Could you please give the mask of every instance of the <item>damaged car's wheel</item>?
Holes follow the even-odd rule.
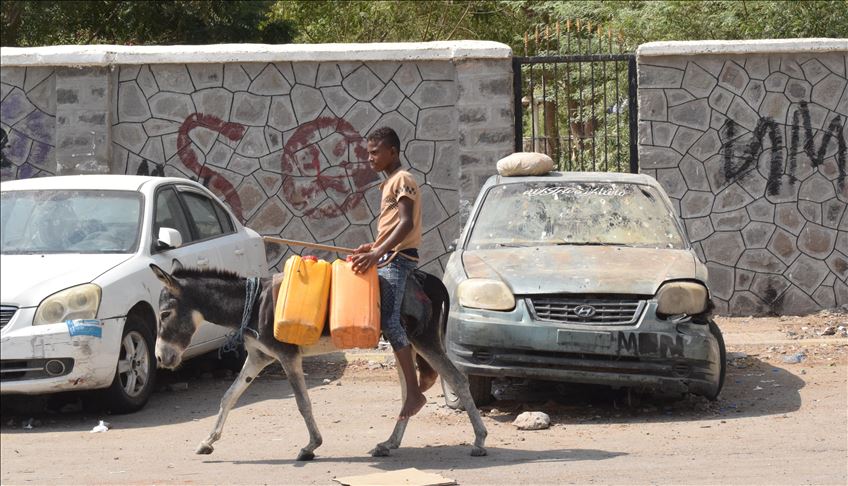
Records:
[[[124,328],[116,373],[111,386],[105,390],[106,400],[111,411],[115,413],[129,413],[139,410],[147,403],[154,386],[156,370],[154,351],[154,340],[150,330],[140,318],[132,314],[128,317]]]
[[[722,333],[717,325],[713,320],[709,320],[709,328],[710,332],[715,338],[718,344],[719,350],[720,367],[718,381],[715,393],[707,396],[709,400],[713,401],[717,399],[723,387],[726,374],[726,348]]]
[[[491,403],[492,399],[492,377],[485,376],[469,375],[468,378],[471,395],[474,401],[477,406],[485,405]]]

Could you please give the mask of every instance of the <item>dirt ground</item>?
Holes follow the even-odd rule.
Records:
[[[429,403],[410,423],[403,446],[386,459],[369,457],[370,447],[388,437],[400,404],[396,373],[388,353],[334,354],[306,360],[311,400],[324,441],[313,462],[300,463],[293,460],[308,438],[285,378],[277,368],[266,372],[248,390],[229,417],[223,435],[211,456],[194,455],[195,446],[210,433],[220,398],[233,379],[222,369],[211,370],[201,361],[161,377],[160,389],[141,413],[112,416],[82,409],[67,397],[51,399],[46,410],[38,400],[13,403],[5,398],[0,430],[0,483],[5,484],[335,484],[334,478],[411,468],[436,473],[465,485],[520,484],[848,484],[848,352],[848,315],[825,312],[807,317],[717,319],[729,348],[727,382],[719,400],[712,402],[692,396],[681,399],[631,393],[604,388],[530,382],[498,382],[495,387],[496,402],[482,409],[488,433],[488,457],[469,456],[473,432],[465,414],[444,408],[439,385],[428,392]],[[551,416],[551,428],[537,431],[518,431],[511,423],[521,411],[543,411]],[[113,427],[105,433],[90,433],[100,419]]]

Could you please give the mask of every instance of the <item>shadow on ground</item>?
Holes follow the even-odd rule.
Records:
[[[547,413],[556,423],[609,423],[666,422],[776,415],[797,411],[801,406],[800,391],[806,382],[787,368],[779,367],[752,357],[746,357],[728,362],[725,385],[717,400],[711,402],[705,398],[691,395],[662,395],[655,392],[630,389],[613,389],[609,387],[526,380],[496,380],[493,387],[494,401],[481,408],[487,417],[502,422],[511,422],[517,414],[526,411],[541,411]]]
[[[156,388],[145,408],[135,413],[120,415],[121,428],[133,428],[185,422],[217,415],[221,399],[238,375],[218,358],[215,352],[189,360],[175,371],[158,370]],[[24,395],[4,395],[0,404],[0,429],[3,433],[36,432],[45,424],[57,424],[68,430],[89,430],[101,420],[109,421],[111,414],[97,392],[69,392],[49,395],[30,396]],[[240,398],[235,408],[271,399],[293,398],[292,390],[278,362],[266,368]],[[335,381],[342,376],[348,364],[343,353],[337,352],[317,357],[304,357],[303,367],[308,387],[323,386],[325,380]],[[52,430],[53,426],[42,430]]]
[[[341,462],[346,464],[355,463],[367,464],[379,469],[390,471],[412,467],[424,470],[443,470],[489,468],[503,465],[526,464],[542,464],[581,461],[602,461],[627,454],[623,452],[614,452],[592,449],[560,449],[536,451],[498,447],[487,447],[488,455],[483,457],[469,457],[470,446],[464,445],[455,446],[421,447],[405,447],[392,451],[391,456],[376,458],[363,454],[362,456],[337,458],[321,456],[318,452],[314,461],[300,462],[293,459],[222,461],[211,460],[203,461],[208,464],[217,463],[239,465],[291,465],[303,467],[314,465],[323,469],[334,463]]]

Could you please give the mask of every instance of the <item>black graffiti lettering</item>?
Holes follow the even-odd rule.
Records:
[[[784,148],[782,136],[779,131],[777,123],[770,117],[766,117],[759,120],[753,134],[753,138],[744,151],[742,165],[735,169],[732,162],[734,143],[733,137],[736,131],[736,123],[732,120],[728,120],[726,132],[728,140],[724,148],[724,169],[726,179],[733,180],[755,167],[762,148],[764,137],[767,130],[771,142],[772,152],[767,183],[767,193],[774,196],[779,192],[782,169],[782,161],[781,152]]]
[[[683,336],[677,335],[646,333],[631,333],[619,332],[617,340],[619,352],[624,351],[638,356],[643,355],[652,355],[666,358],[673,357],[684,357],[684,352],[685,344]]]
[[[618,347],[619,351],[623,349],[627,351],[638,355],[639,350],[637,340],[637,335],[634,333],[630,333],[618,332]]]
[[[150,162],[153,164],[153,168],[152,173],[149,168],[148,161],[149,160],[143,159],[138,168],[136,175],[150,175],[160,177],[164,177],[164,166],[160,164]]]
[[[742,162],[738,167],[734,166],[734,147],[737,130],[737,124],[732,120],[728,120],[725,129],[725,137],[727,141],[723,144],[724,174],[726,179],[731,182],[742,176],[755,167],[762,149],[764,138],[767,132],[770,138],[772,150],[766,189],[768,195],[778,195],[781,185],[781,179],[784,174],[782,152],[784,148],[783,141],[778,125],[771,117],[761,117],[752,134],[752,140],[745,148],[741,157]],[[802,101],[797,109],[793,114],[788,159],[789,165],[786,172],[791,186],[797,182],[796,175],[800,133],[802,126],[804,131],[804,142],[802,150],[809,158],[814,168],[822,164],[829,145],[834,138],[837,145],[836,161],[839,173],[837,181],[840,190],[844,189],[846,174],[846,144],[841,116],[835,116],[824,130],[820,147],[816,147],[808,102]]]
[[[658,337],[653,334],[641,333],[643,334],[639,334],[639,344],[638,353],[639,355],[656,354],[659,349]]]
[[[6,132],[3,128],[0,128],[0,167],[5,168],[13,166],[12,162],[6,156],[2,151],[7,147],[8,141],[8,136]]]
[[[683,337],[679,335],[673,336],[662,334],[658,336],[660,341],[659,346],[659,353],[660,357],[683,357],[684,343]]]

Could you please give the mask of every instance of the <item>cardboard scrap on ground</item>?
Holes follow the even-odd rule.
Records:
[[[351,486],[445,486],[457,484],[455,480],[449,479],[434,473],[429,473],[423,472],[415,468],[409,468],[400,470],[334,479],[342,485]]]

